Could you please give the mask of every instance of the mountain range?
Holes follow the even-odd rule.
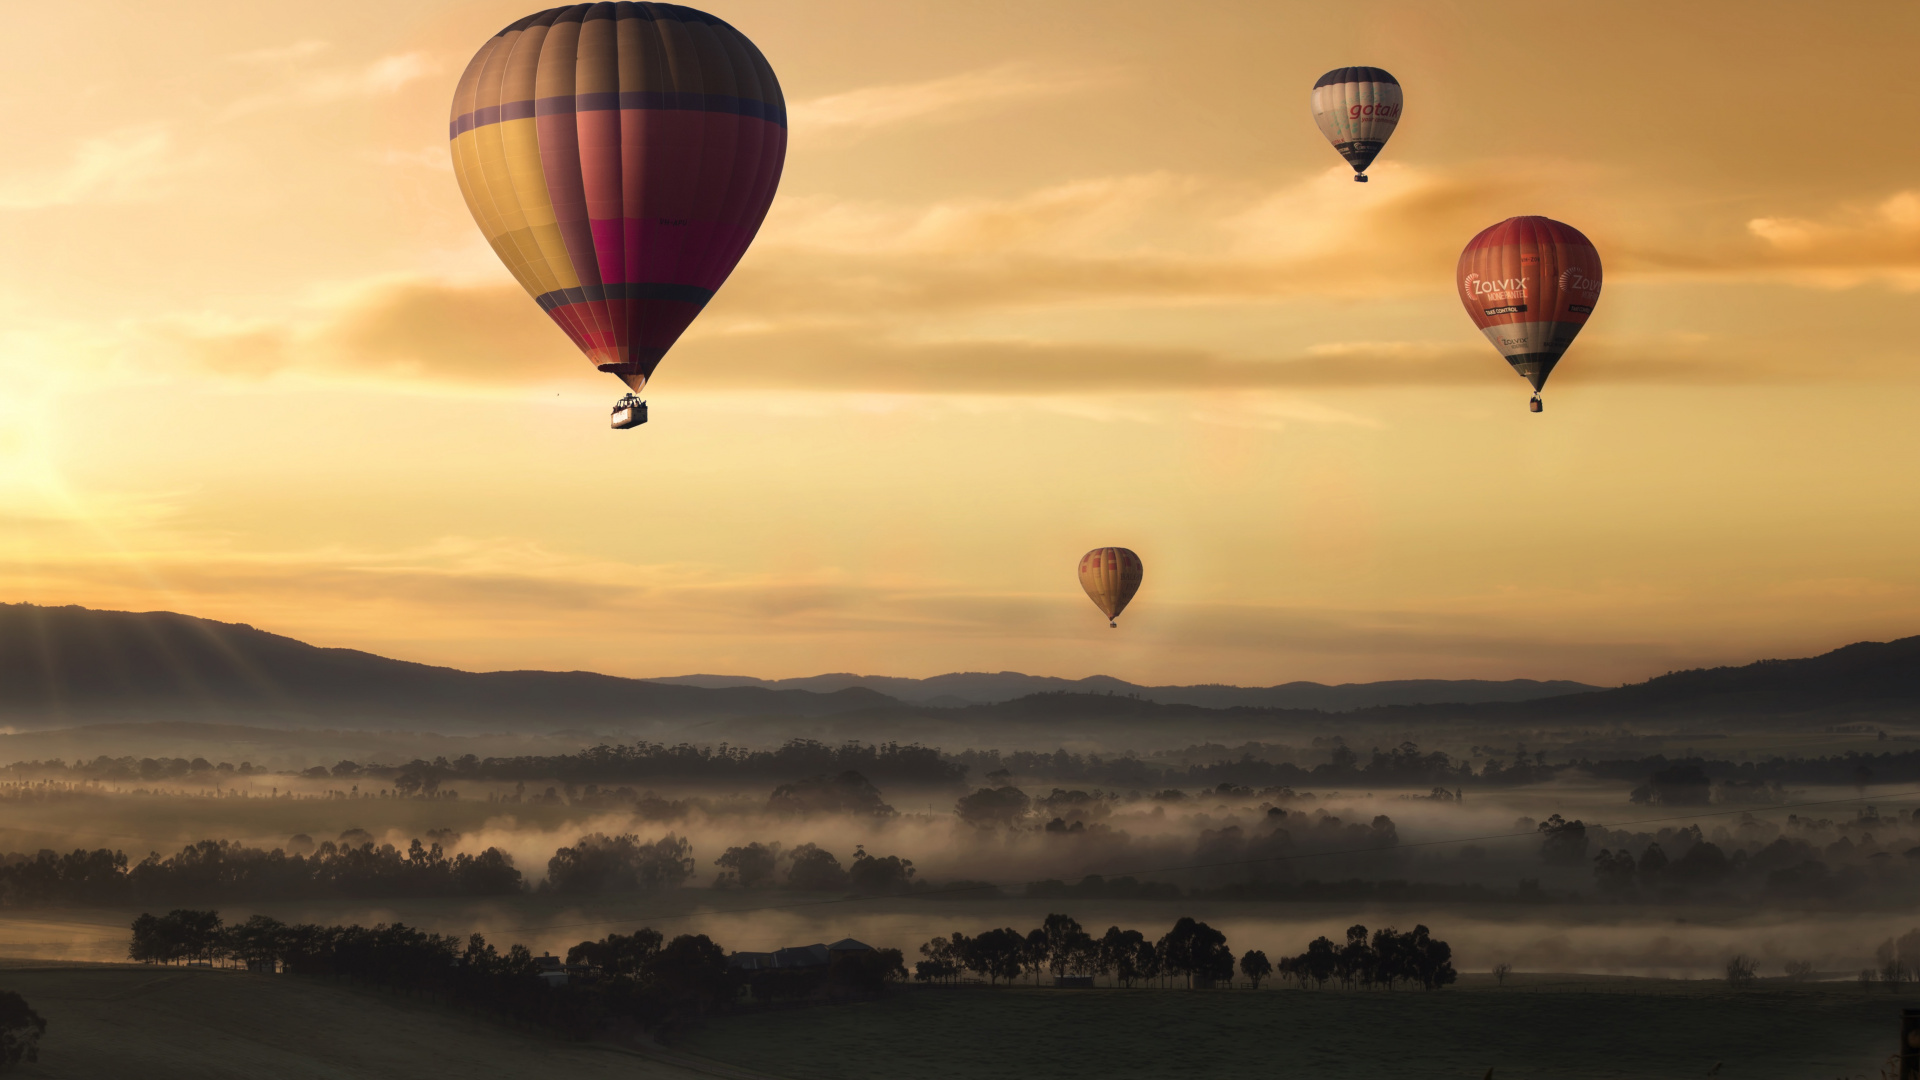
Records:
[[[1851,645],[1817,657],[1679,672],[1608,690],[1571,682],[1410,680],[1330,686],[1299,681],[1270,687],[1144,686],[1106,677],[1070,680],[1011,673],[957,673],[923,680],[836,674],[774,681],[732,676],[689,676],[645,681],[586,672],[506,671],[476,673],[310,644],[250,627],[164,612],[138,613],[0,603],[0,721],[25,729],[157,720],[396,731],[496,732],[622,731],[660,738],[950,738],[1045,742],[1071,734],[1257,738],[1283,730],[1385,727],[1414,731],[1437,724],[1518,729],[1530,724],[1719,717],[1791,722],[1847,716],[1905,716],[1920,710],[1920,637]]]

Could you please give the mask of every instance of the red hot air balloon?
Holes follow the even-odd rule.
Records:
[[[1083,556],[1079,564],[1079,580],[1089,597],[1110,620],[1110,626],[1117,627],[1117,617],[1126,607],[1138,590],[1143,578],[1143,565],[1139,557],[1129,549],[1114,547],[1093,549]]]
[[[478,226],[517,280],[599,370],[615,375],[636,393],[737,264],[764,220],[782,172],[787,141],[784,99],[772,69],[754,44],[720,18],[674,4],[619,2],[556,7],[514,22],[480,48],[458,82],[451,111],[450,135],[455,174]],[[629,392],[615,408],[614,428],[645,423],[645,404]]]
[[[1460,255],[1457,274],[1461,297],[1470,317],[1511,365],[1535,390],[1529,410],[1541,412],[1541,387],[1594,310],[1601,288],[1601,261],[1596,249],[1583,234],[1569,225],[1541,216],[1512,217],[1477,234]]]

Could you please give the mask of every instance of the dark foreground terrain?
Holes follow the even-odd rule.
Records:
[[[1167,991],[917,990],[883,1002],[728,1018],[695,1034],[688,1049],[747,1067],[803,1080],[1012,1076],[1049,1078],[1203,1076],[1213,1080],[1271,1078],[1483,1077],[1490,1067],[1496,1080],[1706,1077],[1718,1062],[1722,1080],[1827,1080],[1878,1075],[1895,1046],[1902,997],[1838,984],[1731,991],[1722,984],[1535,976],[1503,989],[1476,985],[1441,992]]]
[[[1204,1076],[1211,1078],[1483,1077],[1489,1067],[1502,1080],[1705,1076],[1789,1080],[1875,1077],[1893,1048],[1903,997],[1846,984],[1772,985],[1736,992],[1716,983],[1522,975],[1503,990],[1481,977],[1440,994],[1308,992],[1291,989],[1213,991],[910,990],[880,1002],[737,1015],[708,1024],[677,1052],[639,1054],[601,1043],[572,1043],[502,1028],[422,1002],[294,978],[175,968],[17,963],[0,969],[0,988],[17,990],[51,1022],[39,1064],[21,1068],[25,1077],[496,1077],[789,1078],[799,1080],[1013,1076],[1040,1078]]]
[[[35,966],[0,966],[0,988],[18,991],[49,1023],[38,1064],[21,1065],[18,1075],[32,1078],[194,1080],[339,1080],[343,1078],[498,1077],[641,1078],[648,1080],[688,1080],[697,1074],[600,1043],[572,1043],[489,1025],[469,1016],[393,995],[363,992],[291,977],[259,977],[230,971],[98,964]]]

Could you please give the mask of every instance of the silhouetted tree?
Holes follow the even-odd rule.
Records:
[[[767,809],[772,813],[791,814],[835,814],[876,817],[892,817],[897,812],[884,802],[880,790],[858,771],[847,770],[834,775],[822,775],[776,787],[769,798]]]
[[[997,788],[983,788],[958,800],[955,812],[961,820],[971,825],[1004,827],[1016,824],[1030,812],[1031,800],[1025,793],[1011,786],[1002,786]]]
[[[1249,950],[1242,957],[1239,964],[1240,970],[1247,980],[1251,989],[1258,990],[1262,982],[1272,975],[1273,967],[1263,951]]]
[[[854,891],[863,895],[877,896],[902,894],[908,891],[915,873],[911,861],[895,856],[876,857],[868,855],[861,846],[856,851],[852,864],[848,869],[848,881]]]
[[[790,888],[808,891],[844,891],[849,885],[848,875],[835,856],[811,843],[805,843],[792,850],[787,875],[787,883]]]
[[[38,1061],[38,1044],[47,1029],[47,1021],[28,1005],[21,995],[12,991],[0,991],[0,1071],[11,1071],[23,1061],[31,1063]]]
[[[1568,821],[1556,813],[1536,827],[1542,839],[1541,854],[1546,861],[1553,863],[1580,863],[1586,860],[1588,841],[1584,824],[1578,820]]]
[[[714,863],[723,871],[716,877],[715,888],[735,886],[754,888],[773,883],[781,851],[780,843],[766,844],[755,842],[742,847],[728,847]]]

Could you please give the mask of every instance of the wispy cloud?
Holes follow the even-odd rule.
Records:
[[[1822,220],[1787,217],[1759,217],[1748,221],[1748,231],[1764,244],[1763,258],[1769,265],[1807,271],[1817,282],[1837,286],[1853,285],[1865,280],[1883,279],[1909,289],[1920,288],[1920,190],[1902,190],[1870,206],[1844,205]]]
[[[240,64],[267,66],[286,64],[316,55],[330,48],[330,42],[316,39],[304,39],[287,45],[266,47],[234,54],[228,58]]]
[[[280,107],[322,105],[356,99],[369,99],[392,95],[410,84],[441,71],[440,63],[423,52],[408,52],[380,57],[362,65],[291,73],[278,88],[235,101],[222,112],[221,119],[230,119]]]
[[[794,102],[788,111],[795,128],[823,131],[864,131],[907,122],[962,114],[967,111],[999,103],[1067,93],[1092,85],[1097,80],[1089,75],[1042,73],[1025,64],[1009,64],[920,82],[875,86]]]
[[[186,165],[177,153],[170,129],[158,124],[131,127],[81,140],[67,163],[52,169],[0,177],[0,209],[25,210],[90,203],[122,203],[147,201],[159,197],[158,182]]]

